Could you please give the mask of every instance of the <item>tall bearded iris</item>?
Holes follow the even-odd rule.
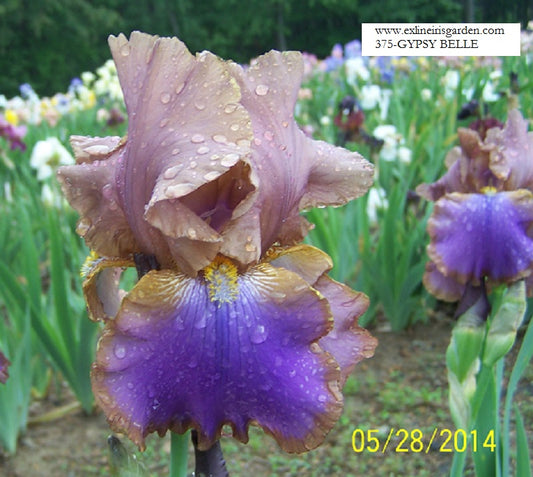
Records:
[[[516,110],[509,113],[508,121],[503,128],[495,127],[488,130],[484,138],[471,129],[459,129],[460,146],[452,149],[445,160],[449,171],[434,184],[423,184],[416,190],[426,199],[436,201],[433,213],[428,223],[428,229],[431,241],[428,247],[428,254],[431,260],[427,265],[424,280],[426,287],[439,298],[454,302],[461,298],[468,283],[477,286],[487,282],[489,286],[504,283],[509,283],[525,278],[529,294],[533,292],[533,132],[527,132],[527,122]]]
[[[134,32],[130,37],[110,37],[109,41],[122,87],[129,118],[127,138],[71,138],[78,165],[62,167],[57,174],[68,200],[81,215],[77,230],[94,252],[84,267],[84,289],[91,318],[105,323],[92,372],[93,391],[112,428],[127,434],[142,450],[148,433],[197,429],[199,449],[208,449],[220,437],[223,426],[230,425],[234,437],[246,443],[249,423],[261,426],[288,452],[302,452],[319,445],[341,414],[342,404],[341,386],[357,362],[372,355],[377,341],[356,323],[369,304],[366,297],[327,277],[332,262],[325,253],[306,245],[299,245],[310,226],[298,213],[312,206],[339,205],[365,192],[372,183],[372,166],[357,154],[305,137],[292,117],[303,70],[301,55],[271,51],[246,69],[205,52],[192,56],[181,41]],[[118,288],[122,267],[138,264],[141,256],[151,267],[128,294]]]

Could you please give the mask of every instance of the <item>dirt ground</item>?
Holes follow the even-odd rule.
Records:
[[[433,428],[454,430],[447,406],[447,384],[444,357],[453,321],[441,316],[402,333],[393,333],[387,330],[386,323],[376,325],[372,332],[380,341],[375,357],[360,364],[348,382],[345,391],[345,412],[322,446],[302,456],[288,456],[279,451],[274,441],[259,430],[252,431],[250,443],[245,446],[223,437],[222,444],[231,476],[345,476],[353,475],[382,476],[409,475],[432,476],[448,475],[452,456],[443,450],[444,434],[438,436],[427,453],[401,452],[402,428],[409,432],[419,428],[424,434],[426,443]],[[101,413],[88,416],[77,410],[49,423],[30,425],[20,442],[16,456],[0,456],[0,477],[56,476],[62,477],[110,475],[108,461],[107,438],[110,432]],[[137,453],[147,469],[146,475],[161,476],[168,475],[169,436],[163,439],[155,437],[148,440],[147,456]],[[352,439],[355,435],[355,447],[360,445],[360,431],[354,434],[355,429],[376,429],[382,444],[392,428],[396,430],[386,453],[354,452]],[[533,396],[532,373],[530,368],[521,383],[517,398],[528,429],[533,429]],[[39,416],[73,400],[67,396],[60,403],[50,397],[32,404],[31,417]],[[130,452],[136,451],[124,437],[124,443]],[[473,475],[467,469],[466,475]]]

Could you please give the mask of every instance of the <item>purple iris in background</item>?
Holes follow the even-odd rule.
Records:
[[[417,192],[428,200],[435,201],[434,209],[428,223],[428,230],[431,240],[427,250],[431,261],[427,264],[424,283],[428,290],[439,298],[448,301],[456,301],[461,298],[467,285],[479,286],[486,282],[490,285],[510,283],[525,277],[529,295],[533,292],[533,133],[527,131],[528,125],[519,112],[512,110],[503,128],[495,127],[487,130],[484,139],[473,129],[459,129],[459,146],[451,150],[446,157],[447,173],[435,183],[419,185]]]
[[[26,145],[23,140],[23,139],[27,132],[27,128],[25,125],[19,126],[15,126],[11,124],[7,121],[3,115],[0,115],[0,137],[4,137],[10,144],[10,148],[14,150],[18,148],[22,151],[26,151]]]
[[[9,377],[8,368],[11,363],[9,361],[0,350],[0,383],[5,383]]]
[[[287,452],[303,452],[319,445],[342,412],[342,386],[357,362],[372,355],[377,341],[356,323],[368,305],[367,297],[327,277],[332,260],[320,250],[300,243],[311,225],[298,212],[309,207],[341,204],[366,192],[372,182],[373,167],[358,154],[307,137],[294,121],[293,111],[304,69],[300,53],[271,52],[258,58],[247,70],[205,51],[193,57],[179,40],[133,32],[129,40],[123,34],[109,40],[124,95],[129,119],[127,137],[71,138],[78,165],[62,167],[57,174],[68,200],[81,215],[77,230],[94,252],[85,265],[84,289],[91,318],[105,323],[92,372],[93,390],[113,429],[127,434],[142,450],[148,433],[197,429],[199,449],[211,448],[227,424],[235,438],[246,443],[250,423],[264,428]],[[119,287],[119,278],[124,266],[132,266],[139,255],[150,257],[155,269],[145,274],[128,294]]]

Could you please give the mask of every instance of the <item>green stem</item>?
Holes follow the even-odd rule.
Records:
[[[188,444],[189,442],[189,431],[183,434],[179,434],[171,432],[171,449],[170,454],[171,458],[170,465],[170,477],[187,477]]]

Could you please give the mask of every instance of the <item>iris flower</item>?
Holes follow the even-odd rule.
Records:
[[[3,354],[0,350],[0,383],[5,383],[9,377],[8,368],[11,363],[9,361]]]
[[[249,424],[256,424],[273,436],[285,451],[302,452],[318,446],[340,416],[342,405],[341,387],[357,362],[372,355],[377,341],[356,323],[369,304],[366,296],[328,278],[331,258],[311,246],[299,244],[311,226],[298,212],[309,207],[341,204],[364,193],[372,183],[373,167],[358,154],[306,137],[292,117],[303,72],[301,54],[272,52],[258,58],[247,70],[205,51],[193,57],[179,40],[134,32],[130,37],[110,37],[109,41],[125,100],[129,119],[127,137],[73,137],[71,141],[78,164],[60,168],[58,175],[67,198],[81,216],[77,230],[94,252],[84,266],[84,287],[90,318],[105,322],[92,371],[93,391],[113,430],[126,433],[142,450],[148,433],[197,429],[199,449],[211,448],[227,424],[236,439],[247,442]],[[139,280],[128,294],[119,288],[119,278],[123,267],[138,265],[140,256],[153,268]]]
[[[483,138],[476,131],[469,129],[459,129],[460,146],[452,149],[446,157],[447,173],[433,184],[423,184],[417,188],[417,192],[428,200],[436,201],[433,213],[428,223],[428,229],[431,240],[427,250],[431,261],[427,264],[424,282],[428,290],[443,300],[456,301],[461,298],[467,285],[480,286],[486,282],[489,286],[504,283],[510,283],[525,277],[529,295],[533,293],[533,133],[527,131],[528,125],[519,112],[512,110],[503,128],[495,127],[488,130]]]

